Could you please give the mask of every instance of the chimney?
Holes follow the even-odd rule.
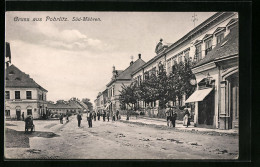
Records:
[[[133,62],[132,60],[130,63],[130,67],[133,63]]]
[[[115,70],[115,66],[113,64],[113,73]]]
[[[139,52],[138,56],[140,60],[141,58],[141,54]]]

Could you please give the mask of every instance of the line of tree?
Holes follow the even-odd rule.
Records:
[[[159,100],[159,104],[160,108],[165,108],[167,103],[171,101],[176,101],[176,98],[181,99],[185,94],[187,98],[194,92],[196,87],[195,85],[191,85],[190,80],[195,79],[195,75],[192,73],[191,68],[194,64],[193,62],[185,59],[184,62],[177,63],[173,66],[171,71],[169,75],[167,75],[166,70],[163,64],[159,63],[159,67],[157,71],[154,69],[144,74],[144,80],[141,80],[138,84],[138,81],[133,81],[130,85],[126,86],[127,85],[122,85],[122,89],[120,93],[119,99],[121,104],[121,108],[125,110],[125,106],[129,106],[131,109],[136,110],[139,106],[137,105],[138,101],[143,101],[147,103],[155,102],[155,101]]]

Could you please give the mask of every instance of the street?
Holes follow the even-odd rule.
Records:
[[[173,129],[166,126],[158,126],[144,125],[136,123],[128,123],[124,120],[114,122],[110,121],[111,122],[93,121],[93,128],[88,128],[85,114],[83,115],[82,126],[78,128],[76,116],[71,116],[69,123],[59,124],[59,120],[33,120],[37,130],[31,134],[24,134],[24,121],[6,121],[5,142],[5,157],[13,159],[234,159],[238,158],[238,135],[211,135],[200,133],[192,133]]]

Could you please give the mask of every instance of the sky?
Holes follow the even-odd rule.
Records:
[[[192,18],[193,12],[6,12],[6,41],[10,43],[12,59],[13,64],[32,78],[40,85],[44,88],[48,90],[47,99],[55,102],[61,99],[68,100],[72,97],[83,98],[89,98],[93,104],[98,92],[105,90],[107,83],[111,80],[112,74],[112,66],[114,65],[117,70],[123,70],[128,67],[133,55],[135,61],[140,53],[144,61],[148,61],[155,56],[155,47],[161,37],[164,43],[174,43],[195,27]],[[197,18],[196,25],[200,24],[216,12],[196,12]],[[82,17],[95,18],[101,21],[73,21],[73,18],[84,18]],[[68,21],[53,21],[54,18],[66,17]],[[41,18],[41,21],[33,21],[34,18]],[[23,18],[29,18],[29,21],[21,21]]]

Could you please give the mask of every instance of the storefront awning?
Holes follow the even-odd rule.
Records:
[[[207,89],[197,90],[184,102],[187,103],[201,101],[203,101],[206,96],[214,89],[212,88],[205,88]]]

